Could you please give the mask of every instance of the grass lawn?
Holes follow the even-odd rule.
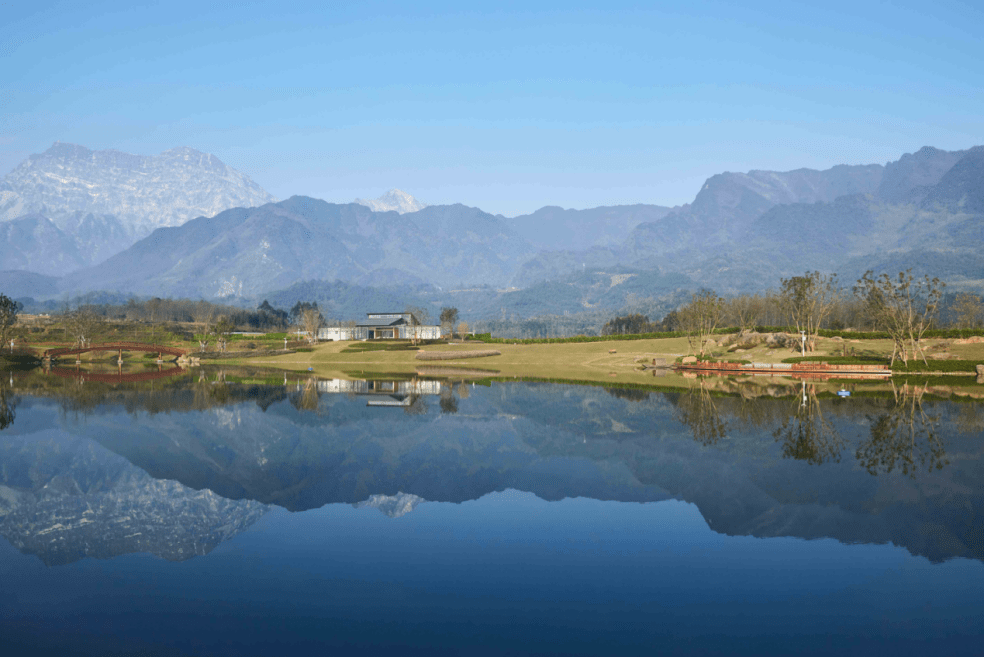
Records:
[[[484,345],[475,343],[458,345],[434,344],[420,347],[422,351],[481,350],[491,347],[501,352],[499,356],[443,361],[415,361],[416,351],[399,342],[376,343],[393,345],[394,350],[376,349],[362,351],[364,343],[342,342],[322,343],[309,352],[249,359],[249,365],[267,365],[279,368],[304,371],[311,367],[318,376],[334,378],[386,373],[412,373],[426,365],[445,364],[449,367],[497,370],[500,377],[528,377],[590,381],[610,383],[661,384],[650,372],[641,371],[642,362],[649,362],[654,358],[665,358],[671,362],[678,356],[687,354],[689,350],[685,337],[659,339],[601,342],[521,345],[505,344]],[[846,347],[848,354],[888,357],[893,349],[890,340],[844,340],[820,339],[814,357],[842,356]],[[770,349],[763,345],[738,353],[729,353],[720,348],[713,348],[711,354],[719,358],[777,363],[797,354],[788,348]],[[926,347],[931,354],[938,342],[950,343],[948,354],[962,359],[984,361],[984,344],[955,345],[953,341],[929,340]]]
[[[414,372],[423,367],[445,364],[449,367],[472,368],[498,371],[500,377],[527,377],[649,384],[654,383],[652,373],[641,371],[641,360],[650,361],[654,358],[673,358],[687,352],[686,338],[582,343],[520,345],[498,344],[493,345],[471,344],[455,345],[437,344],[420,347],[424,351],[458,351],[483,350],[491,347],[501,352],[499,356],[443,361],[421,361],[415,359],[416,350],[345,352],[345,348],[353,343],[345,342],[320,344],[311,352],[250,359],[250,365],[266,364],[280,368],[305,370],[310,367],[320,376],[344,378],[356,373]],[[617,353],[608,353],[613,348]]]

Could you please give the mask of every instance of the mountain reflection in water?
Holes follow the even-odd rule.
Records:
[[[324,380],[309,376],[247,373],[230,368],[198,371],[163,382],[112,385],[93,381],[44,384],[33,375],[4,376],[0,388],[0,514],[0,531],[11,543],[52,563],[144,550],[173,560],[203,553],[249,526],[273,504],[296,512],[338,502],[373,507],[395,518],[412,511],[421,501],[463,502],[508,489],[531,492],[545,500],[582,497],[631,503],[675,498],[695,504],[712,529],[729,535],[831,537],[845,543],[894,543],[936,562],[959,556],[984,559],[984,521],[977,512],[984,502],[984,468],[980,447],[984,409],[979,401],[949,401],[930,395],[928,387],[885,384],[846,400],[833,395],[831,386],[805,382],[765,388],[697,381],[688,390],[670,391],[499,381],[437,380],[422,378],[382,381]],[[119,529],[95,531],[96,522]],[[60,536],[54,544],[37,537]]]

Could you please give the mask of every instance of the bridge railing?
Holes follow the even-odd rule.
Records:
[[[134,342],[93,343],[83,347],[69,347],[49,349],[44,352],[43,356],[47,358],[84,353],[92,351],[139,351],[177,356],[185,355],[188,351],[170,346]]]

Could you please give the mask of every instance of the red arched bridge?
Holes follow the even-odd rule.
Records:
[[[158,353],[159,359],[163,360],[164,355],[179,357],[186,354],[185,350],[167,346],[134,342],[95,343],[84,347],[71,347],[48,349],[43,354],[43,358],[53,360],[63,356],[76,355],[92,351],[118,351],[121,359],[123,351],[138,351],[154,353]]]

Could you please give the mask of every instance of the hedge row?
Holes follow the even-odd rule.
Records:
[[[488,333],[471,336],[475,339],[486,343],[503,344],[542,344],[603,342],[633,340],[687,337],[688,333],[681,331],[669,331],[667,332],[655,332],[639,334],[626,334],[603,336],[576,336],[564,338],[493,338]],[[740,332],[738,328],[715,329],[715,334],[732,334]]]
[[[920,359],[910,359],[907,367],[902,361],[897,359],[892,368],[893,372],[976,372],[976,366],[981,361],[961,360],[930,360],[926,364]]]
[[[473,339],[488,343],[503,344],[534,344],[579,343],[687,337],[687,333],[683,331],[670,331],[638,334],[629,334],[602,336],[577,336],[565,338],[493,338],[490,333],[476,334]],[[891,334],[881,331],[853,331],[821,329],[817,333],[822,337],[866,340],[881,339],[891,339]],[[924,338],[944,338],[951,339],[984,336],[984,329],[931,329],[924,334]],[[797,333],[796,329],[791,327],[758,326],[753,329],[759,333]],[[715,334],[723,335],[739,333],[740,329],[736,327],[729,327],[714,330]]]
[[[791,363],[812,362],[819,361],[831,364],[877,364],[888,365],[888,358],[884,357],[870,356],[819,356],[793,357],[783,359],[781,363]]]

